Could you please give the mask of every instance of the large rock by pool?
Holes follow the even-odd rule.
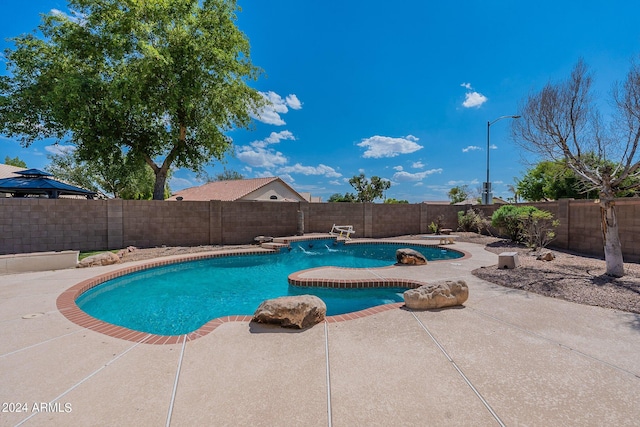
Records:
[[[462,305],[468,298],[469,291],[465,281],[462,280],[454,281],[447,280],[424,285],[416,289],[411,289],[404,292],[404,298],[406,307],[419,310],[434,309],[459,305]]]
[[[253,320],[260,323],[275,324],[283,327],[303,329],[314,325],[324,320],[326,315],[326,304],[318,297],[311,295],[303,295],[301,296],[293,296],[283,297],[267,300],[260,304],[253,316]]]
[[[418,251],[408,248],[401,248],[396,251],[396,257],[397,263],[401,264],[414,265],[426,265],[427,261],[426,257]]]
[[[115,264],[120,262],[120,257],[112,252],[106,252],[87,257],[80,261],[77,266],[79,268],[91,267],[96,266],[103,266]]]

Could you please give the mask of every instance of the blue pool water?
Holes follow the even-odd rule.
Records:
[[[327,305],[327,315],[348,313],[379,305],[403,301],[403,288],[355,289],[301,288],[288,285],[287,278],[291,273],[305,269],[329,265],[343,267],[361,268],[390,266],[395,263],[395,251],[401,247],[410,247],[422,253],[430,260],[459,258],[463,254],[432,247],[390,244],[368,244],[346,245],[330,240],[313,240],[291,244],[291,250],[276,254],[232,256],[174,264],[133,273],[108,281],[82,294],[76,301],[77,305],[88,314],[107,322],[139,331],[162,335],[178,335],[192,332],[212,319],[230,315],[252,315],[260,303],[266,299],[289,295],[313,294],[321,298]]]

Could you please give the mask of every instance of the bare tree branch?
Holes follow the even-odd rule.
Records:
[[[592,76],[584,62],[580,59],[567,80],[556,83],[548,83],[540,92],[529,95],[521,106],[521,119],[512,123],[512,134],[516,142],[524,149],[547,159],[562,160],[583,180],[584,187],[597,189],[600,198],[603,239],[608,274],[619,276],[624,274],[622,254],[614,200],[616,195],[628,190],[640,187],[640,159],[637,151],[640,140],[640,67],[634,61],[624,82],[613,87],[612,96],[615,109],[608,125],[597,109],[591,93],[593,81]]]

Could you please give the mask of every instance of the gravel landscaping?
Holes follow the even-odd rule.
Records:
[[[536,255],[530,249],[507,240],[483,236],[479,237],[468,236],[459,240],[486,244],[485,249],[497,254],[504,252],[518,252],[520,267],[511,270],[499,269],[497,265],[474,270],[473,275],[501,286],[524,290],[547,296],[578,303],[616,309],[640,314],[640,264],[632,263],[625,263],[625,276],[621,278],[613,278],[605,274],[606,268],[604,260],[579,254],[551,249],[547,250],[554,254],[555,259],[551,261],[536,260]]]

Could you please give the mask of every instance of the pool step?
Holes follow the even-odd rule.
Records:
[[[262,248],[275,250],[279,250],[280,248],[287,247],[290,245],[286,243],[270,242],[265,242],[260,245]]]
[[[282,237],[274,237],[272,240],[273,243],[288,245],[288,243],[291,239],[292,238]]]

